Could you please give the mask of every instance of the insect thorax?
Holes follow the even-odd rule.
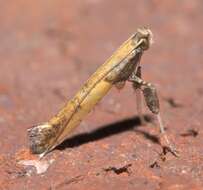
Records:
[[[109,82],[115,83],[114,84],[118,82],[125,81],[130,77],[134,70],[135,71],[136,71],[139,64],[140,59],[142,55],[142,51],[141,49],[138,49],[134,50],[122,61],[113,68],[111,72],[107,75],[106,80]]]

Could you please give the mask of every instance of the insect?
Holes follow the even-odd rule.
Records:
[[[141,93],[143,93],[146,104],[150,111],[156,115],[158,119],[160,130],[165,135],[165,139],[168,144],[170,143],[164,131],[164,129],[159,112],[159,102],[156,89],[153,85],[145,81],[141,77],[141,71],[140,60],[143,53],[145,51],[149,48],[152,43],[152,32],[146,28],[141,28],[119,47],[111,57],[101,66],[97,70],[86,82],[78,92],[59,112],[59,113],[52,118],[48,122],[35,126],[28,130],[28,134],[30,143],[30,148],[33,153],[41,154],[43,156],[65,140],[73,129],[76,128],[83,119],[92,109],[107,93],[113,86],[120,88],[124,86],[126,81],[132,82],[134,88],[137,94],[137,105],[139,114],[141,114]]]

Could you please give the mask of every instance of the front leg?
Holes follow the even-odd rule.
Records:
[[[170,142],[165,131],[164,127],[160,114],[160,110],[159,101],[157,93],[157,91],[154,85],[145,81],[140,78],[141,76],[141,72],[139,75],[139,71],[138,69],[138,73],[133,73],[131,77],[128,80],[131,82],[133,82],[133,86],[136,90],[137,89],[139,88],[143,93],[146,104],[150,111],[157,116],[157,118],[159,125],[160,130],[164,138],[166,143],[173,153],[173,154],[177,156],[176,152],[173,147],[172,147]],[[140,77],[137,76],[140,75]]]

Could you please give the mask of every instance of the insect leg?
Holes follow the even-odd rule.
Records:
[[[138,115],[140,119],[142,125],[143,125],[147,122],[145,122],[145,118],[144,118],[142,109],[143,107],[142,108],[143,104],[142,96],[141,92],[142,93],[140,89],[140,85],[134,82],[132,84],[134,91],[135,89],[136,100],[136,104]],[[140,65],[137,69],[136,74],[137,77],[141,78],[141,67]]]
[[[172,147],[167,135],[165,131],[164,127],[160,114],[160,109],[158,96],[157,91],[154,85],[143,80],[139,77],[138,77],[136,73],[133,73],[131,77],[129,79],[130,82],[133,82],[133,86],[140,89],[142,92],[144,96],[145,101],[147,106],[152,113],[156,115],[159,125],[160,130],[163,136],[166,143],[170,149],[173,154],[177,156],[176,152],[173,147]]]

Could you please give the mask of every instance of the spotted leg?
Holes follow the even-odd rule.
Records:
[[[161,133],[162,134],[167,145],[170,149],[173,154],[177,156],[175,149],[172,146],[165,131],[164,127],[160,114],[160,110],[159,101],[157,93],[157,91],[154,85],[143,80],[138,76],[141,76],[141,72],[139,70],[142,68],[139,68],[137,72],[138,73],[133,73],[131,77],[128,80],[131,82],[133,82],[133,86],[136,90],[137,89],[139,88],[142,92],[144,96],[145,101],[147,106],[152,113],[156,115]]]

